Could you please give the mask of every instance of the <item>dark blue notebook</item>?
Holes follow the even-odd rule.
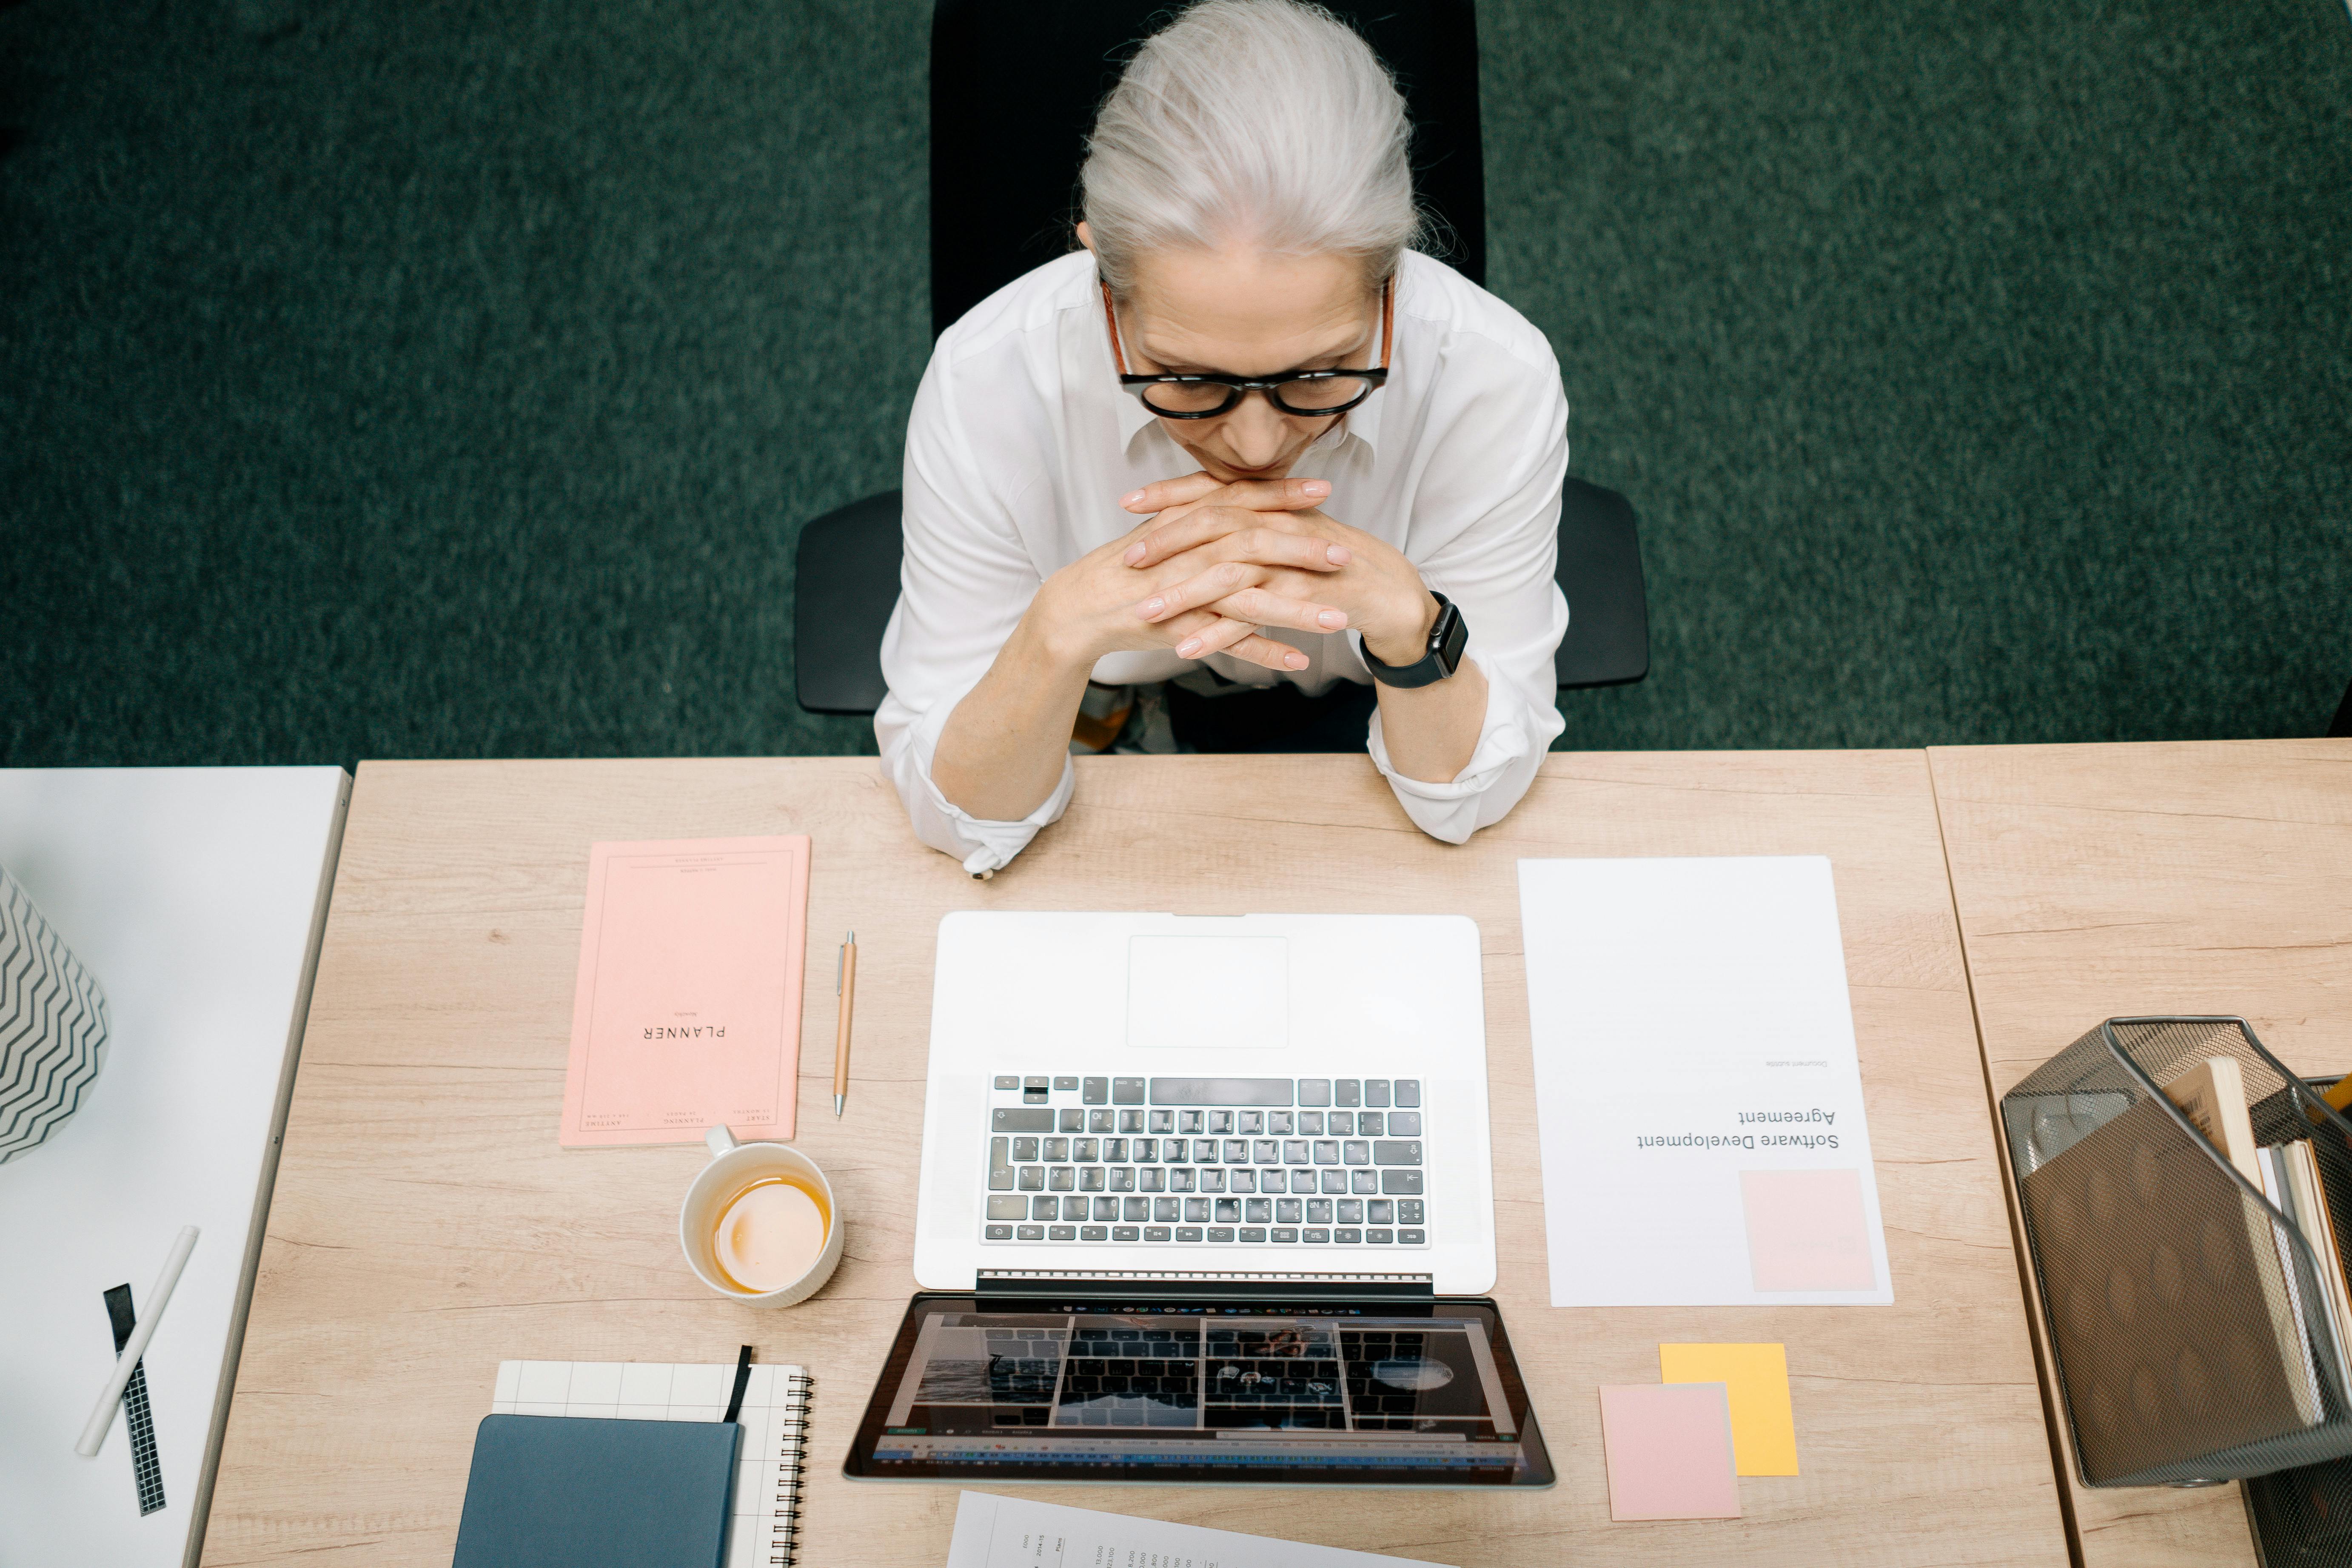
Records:
[[[478,1429],[453,1568],[721,1568],[740,1427],[735,1421],[695,1422],[492,1414]]]

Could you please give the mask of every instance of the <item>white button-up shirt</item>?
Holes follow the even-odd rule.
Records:
[[[1119,387],[1091,256],[1081,250],[1038,268],[986,300],[940,336],[912,406],[905,457],[902,591],[881,648],[888,695],[875,718],[881,758],[920,839],[981,873],[1003,867],[1067,808],[1075,780],[1068,764],[1051,796],[1019,822],[978,820],[946,799],[931,778],[933,752],[951,712],[988,670],[1046,576],[1136,527],[1120,497],[1199,468],[1138,399]],[[1291,474],[1331,483],[1324,511],[1398,548],[1462,612],[1490,695],[1473,758],[1452,782],[1415,781],[1391,767],[1375,713],[1367,749],[1411,820],[1433,837],[1454,843],[1500,818],[1521,798],[1562,721],[1555,703],[1554,653],[1568,626],[1568,607],[1553,579],[1567,446],[1566,401],[1548,341],[1518,313],[1440,261],[1408,252],[1397,279],[1389,379],[1302,456]],[[1118,685],[1171,679],[1207,664],[1230,681],[1263,687],[1286,679],[1318,696],[1338,680],[1370,683],[1357,636],[1267,628],[1264,635],[1306,652],[1306,669],[1278,672],[1222,654],[1185,661],[1171,649],[1113,654],[1095,666],[1094,679]]]

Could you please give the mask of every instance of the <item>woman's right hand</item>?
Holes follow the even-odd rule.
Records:
[[[1072,722],[1094,665],[1108,653],[1169,648],[1189,659],[1219,650],[1218,637],[1234,639],[1223,651],[1277,671],[1304,669],[1307,655],[1257,633],[1258,626],[1285,626],[1327,633],[1347,624],[1344,612],[1292,597],[1345,564],[1350,553],[1326,538],[1241,525],[1146,568],[1125,560],[1162,522],[1156,517],[1048,576],[980,682],[957,705],[942,731],[932,761],[932,779],[947,801],[982,822],[1019,822],[1051,796],[1066,768]],[[1168,615],[1166,595],[1212,572],[1246,623],[1202,605]],[[1284,481],[1258,512],[1314,508],[1329,490],[1321,480]]]
[[[1109,653],[1200,645],[1278,671],[1305,668],[1307,656],[1203,607],[1161,620],[1148,620],[1143,606],[1160,591],[1189,582],[1216,564],[1271,576],[1286,571],[1335,572],[1349,559],[1343,548],[1335,561],[1329,542],[1309,535],[1259,535],[1251,541],[1246,562],[1223,540],[1211,542],[1140,571],[1126,563],[1129,553],[1160,523],[1153,517],[1122,537],[1081,557],[1045,579],[1024,618],[1023,630],[1047,649],[1054,662],[1066,668],[1089,669]],[[1345,615],[1328,605],[1260,595],[1255,602],[1263,625],[1281,625],[1318,633],[1330,631],[1329,616]],[[1330,487],[1320,480],[1283,480],[1281,504],[1291,510],[1309,510],[1322,503]]]

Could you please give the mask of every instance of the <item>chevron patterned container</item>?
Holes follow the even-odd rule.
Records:
[[[75,1112],[100,1069],[108,1035],[107,1005],[100,986],[67,947],[20,884],[0,868],[0,1164],[39,1145]]]

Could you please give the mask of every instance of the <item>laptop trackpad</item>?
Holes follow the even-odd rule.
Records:
[[[1129,939],[1127,1042],[1130,1047],[1269,1047],[1287,1045],[1288,1005],[1287,938],[1276,936],[1137,936]]]

